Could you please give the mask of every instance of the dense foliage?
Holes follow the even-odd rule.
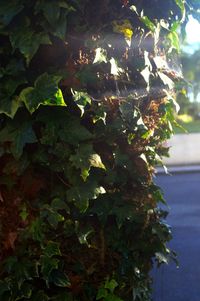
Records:
[[[150,300],[150,290],[151,280],[149,275],[154,257],[158,263],[167,262],[172,255],[166,245],[171,236],[170,230],[163,220],[165,213],[158,208],[158,203],[163,201],[162,194],[152,179],[155,165],[166,151],[161,144],[172,134],[173,109],[176,105],[173,95],[173,82],[178,82],[179,76],[173,69],[173,58],[179,49],[177,28],[184,19],[185,11],[184,1],[178,0],[161,1],[155,0],[143,1],[99,0],[93,1],[67,0],[1,0],[0,9],[0,76],[1,80],[0,93],[0,174],[0,299],[4,301],[28,300],[32,301],[99,300],[111,301],[130,300]]]

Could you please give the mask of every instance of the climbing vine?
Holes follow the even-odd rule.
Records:
[[[154,167],[168,151],[162,144],[173,132],[176,86],[181,77],[175,66],[174,58],[179,50],[178,29],[184,21],[188,7],[180,0],[161,1],[155,0],[144,1],[106,0],[101,1],[59,0],[14,0],[8,1],[2,0],[0,6],[0,81],[0,225],[0,299],[5,301],[28,300],[34,301],[101,300],[108,301],[151,300],[151,279],[149,275],[153,259],[159,264],[168,262],[173,255],[166,244],[171,238],[171,231],[164,221],[166,213],[159,209],[159,202],[164,202],[161,191],[153,182]]]

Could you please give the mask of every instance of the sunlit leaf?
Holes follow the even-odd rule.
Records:
[[[178,5],[180,9],[182,14],[182,21],[181,19],[182,23],[185,19],[186,13],[185,4],[185,0],[175,0],[175,1],[177,5],[177,7]]]
[[[167,36],[171,43],[171,47],[173,50],[173,48],[177,50],[179,53],[180,51],[180,47],[179,38],[177,32],[173,31],[169,33],[168,36]]]
[[[144,17],[140,17],[140,19],[145,25],[145,26],[153,32],[156,30],[156,26],[155,25],[147,16],[142,16]]]
[[[23,89],[19,97],[25,104],[28,110],[32,113],[41,105],[56,106],[66,106],[61,90],[58,87],[58,83],[62,77],[54,75],[50,75],[46,73],[45,73],[40,76],[39,76],[35,82],[35,83],[34,87],[30,87]]]
[[[91,104],[91,100],[90,96],[86,93],[84,92],[72,91],[73,95],[73,98],[75,102],[79,108],[81,112],[81,117],[84,113],[84,111],[87,104]]]
[[[105,49],[104,49],[100,47],[96,49],[95,52],[95,57],[93,63],[93,64],[102,63],[102,62],[107,63],[107,55]]]

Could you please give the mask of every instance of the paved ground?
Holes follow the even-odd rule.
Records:
[[[163,189],[165,193],[165,197],[170,207],[170,213],[167,219],[168,224],[172,225],[172,231],[174,237],[170,245],[178,254],[180,266],[178,270],[173,263],[168,266],[163,266],[158,270],[154,270],[153,274],[154,278],[154,286],[153,301],[200,301],[200,172],[193,173],[177,174],[173,176],[159,175],[156,181]]]
[[[174,165],[195,164],[199,164],[200,162],[200,133],[192,133],[188,134],[177,134],[172,137],[171,138],[167,143],[167,145],[171,147],[170,150],[170,156],[169,158],[165,158],[164,161],[166,165]]]

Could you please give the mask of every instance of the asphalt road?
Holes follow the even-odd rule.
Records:
[[[170,213],[166,222],[172,226],[173,239],[170,244],[170,247],[177,252],[180,267],[177,269],[174,263],[162,267],[153,271],[154,284],[153,287],[153,301],[200,301],[200,173],[195,173],[177,174],[172,176],[162,175],[158,176],[156,182],[163,190],[165,194],[165,198],[170,206]]]

